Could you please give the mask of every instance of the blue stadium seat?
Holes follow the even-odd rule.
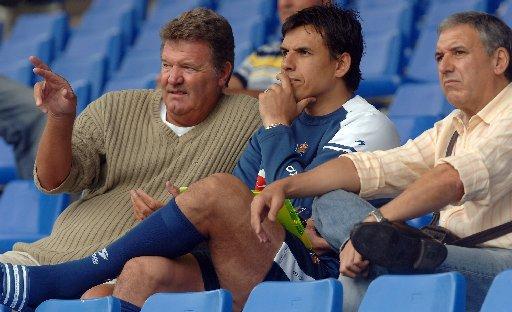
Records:
[[[510,311],[512,307],[512,270],[506,270],[497,275],[494,280],[487,294],[481,309],[481,312],[501,312]]]
[[[400,35],[397,31],[386,33],[382,33],[378,35],[368,35],[365,40],[366,44],[366,51],[361,63],[361,70],[363,78],[359,87],[358,92],[361,96],[366,97],[384,96],[394,94],[400,83],[400,57],[402,48],[401,44]]]
[[[48,235],[51,231],[54,222],[60,213],[69,204],[69,195],[65,194],[53,195],[46,195],[37,190],[32,180],[14,180],[5,185],[4,191],[0,199],[0,215],[2,215],[0,222],[0,253],[10,250],[15,242],[21,241],[26,242],[32,242]]]
[[[400,35],[401,46],[407,47],[412,44],[413,33],[414,7],[414,2],[403,1],[396,1],[396,5],[390,4],[382,4],[371,6],[363,6],[359,9],[363,31],[365,38],[370,35],[378,35],[382,33],[394,32],[397,31]]]
[[[435,61],[435,52],[437,40],[437,30],[432,28],[428,29],[424,29],[421,33],[415,46],[408,66],[406,70],[406,76],[408,80],[419,82],[437,82],[438,78],[437,65]]]
[[[133,53],[143,54],[147,56],[152,56],[156,57],[160,59],[160,52],[161,40],[159,34],[159,28],[164,25],[161,25],[157,28],[151,28],[151,25],[145,24],[131,49],[126,53],[125,59],[130,57]]]
[[[390,105],[388,115],[393,117],[398,116],[434,116],[440,119],[445,117],[450,109],[450,107],[445,98],[440,87],[437,83],[424,83],[422,84],[407,84],[401,85],[397,92],[393,101]]]
[[[146,23],[145,21],[145,26],[158,31],[163,25],[172,19],[176,17],[182,13],[196,7],[204,7],[211,8],[212,4],[210,0],[189,0],[185,1],[179,0],[157,0],[152,10],[148,13],[148,17]]]
[[[414,227],[419,229],[429,224],[432,220],[433,215],[434,214],[430,213],[423,216],[422,216],[406,221],[407,224]]]
[[[107,79],[119,67],[122,57],[123,50],[122,41],[122,35],[119,29],[115,28],[105,29],[107,30],[87,34],[83,33],[73,34],[66,50],[61,58],[67,58],[71,60],[75,59],[75,62],[71,62],[70,64],[78,63],[81,60],[101,57],[106,59],[106,69]]]
[[[65,46],[69,32],[68,16],[65,12],[59,11],[60,12],[45,13],[23,14],[17,19],[10,35],[10,40],[23,41],[33,40],[32,39],[34,35],[34,30],[37,30],[38,34],[46,34],[53,38],[53,49],[51,59],[58,57]]]
[[[497,12],[498,16],[510,27],[512,24],[512,1],[504,1],[501,5]]]
[[[156,85],[155,78],[156,74],[151,74],[143,77],[121,78],[114,78],[108,81],[106,85],[103,93],[114,91],[133,89],[154,89]]]
[[[32,72],[32,66],[28,59],[29,56],[36,55],[45,62],[50,63],[53,47],[53,38],[48,34],[43,34],[41,35],[35,35],[29,40],[9,40],[3,43],[0,47],[0,74],[1,74],[16,80],[24,84],[31,86],[33,82],[34,76]]]
[[[114,297],[111,296],[94,299],[84,300],[58,300],[54,299],[45,301],[37,307],[36,312],[67,312],[71,311],[76,312],[118,312],[120,309],[120,300]]]
[[[333,311],[342,311],[343,290],[341,282],[331,278],[322,280],[302,282],[264,282],[256,286],[252,291],[243,310],[245,312],[268,311],[290,311],[313,312],[320,311],[324,312]]]
[[[12,310],[3,305],[0,304],[0,312],[11,312]]]
[[[16,165],[15,158],[12,146],[8,145],[1,137],[0,140],[0,186],[14,179],[16,179],[17,175],[17,170]]]
[[[86,59],[81,58],[65,57],[58,59],[52,66],[52,70],[67,79],[70,83],[77,96],[78,104],[79,108],[83,108],[101,95],[106,79],[106,60],[100,54]]]
[[[232,312],[232,297],[230,292],[223,289],[200,292],[176,293],[158,293],[151,296],[147,299],[140,312],[152,312],[167,311],[171,306],[173,311],[215,312]]]
[[[400,144],[402,145],[406,143],[410,139],[414,139],[425,131],[433,126],[435,122],[439,120],[439,118],[432,116],[390,116],[391,121],[394,123],[400,137]]]
[[[134,17],[135,14],[134,7],[128,3],[118,6],[111,6],[112,9],[107,9],[99,11],[86,11],[79,26],[74,29],[73,34],[76,36],[94,34],[100,32],[105,32],[109,31],[116,32],[120,32],[122,40],[121,43],[123,49],[132,44],[136,33]]]
[[[489,8],[489,4],[488,0],[467,0],[463,1],[457,0],[432,0],[430,6],[425,14],[424,20],[423,27],[429,29],[436,29],[441,22],[447,17],[452,14],[459,12],[468,11],[482,11],[487,12]]]
[[[129,6],[133,13],[133,19],[135,30],[139,30],[146,16],[148,0],[94,0],[88,10],[90,12],[98,12],[110,10],[117,10],[121,6]]]
[[[463,276],[457,272],[451,272],[447,273],[418,275],[383,275],[372,281],[363,299],[359,308],[359,312],[376,311],[383,312],[420,311],[453,312],[458,311],[465,312],[466,288],[466,282]]]

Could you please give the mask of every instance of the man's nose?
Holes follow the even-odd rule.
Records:
[[[184,80],[181,70],[180,70],[176,68],[172,68],[169,73],[168,82],[173,85],[175,85],[182,84]]]

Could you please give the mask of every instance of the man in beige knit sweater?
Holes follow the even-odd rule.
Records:
[[[186,185],[217,172],[231,172],[247,141],[260,124],[256,100],[245,96],[228,96],[221,93],[231,74],[234,55],[234,45],[231,27],[225,19],[210,10],[196,9],[167,25],[161,30],[162,46],[161,90],[131,90],[109,93],[89,105],[81,115],[75,119],[76,97],[67,81],[53,72],[36,57],[29,58],[35,67],[34,72],[45,79],[34,86],[36,105],[49,117],[38,150],[34,175],[36,183],[42,191],[49,193],[70,192],[83,192],[81,198],[69,206],[57,220],[50,236],[31,244],[17,243],[12,250],[0,256],[0,262],[34,265],[59,263],[84,256],[102,248],[131,228],[135,223],[132,213],[130,191],[141,189],[160,201],[166,201],[170,198],[163,185],[168,179],[177,185]]]

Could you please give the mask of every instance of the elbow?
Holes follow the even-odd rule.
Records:
[[[450,191],[449,193],[453,195],[453,202],[457,202],[461,200],[465,193],[464,189],[464,185],[457,170],[447,163],[446,166],[448,167],[443,170],[443,175],[447,178],[443,179],[447,182],[446,188]]]

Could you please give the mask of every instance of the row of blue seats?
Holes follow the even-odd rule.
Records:
[[[410,311],[465,312],[466,300],[466,280],[458,271],[448,273],[413,275],[383,275],[372,281],[364,298],[359,308],[361,312],[372,311],[391,312]],[[341,283],[333,278],[324,280],[303,282],[263,282],[256,286],[250,294],[243,311],[247,312],[266,311],[336,312],[342,312],[343,289]],[[232,298],[229,291],[220,288],[220,290],[190,293],[158,293],[148,298],[142,308],[142,312],[155,312],[166,311],[172,306],[174,311],[217,312],[232,312]],[[119,300],[113,297],[107,297],[99,299],[83,300],[47,300],[37,308],[35,312],[59,312],[70,311],[83,312],[87,311],[106,312],[117,312],[120,308]],[[508,270],[499,274],[494,280],[487,294],[481,312],[500,312],[509,311],[512,304],[512,299],[509,294],[512,290],[512,270]]]

